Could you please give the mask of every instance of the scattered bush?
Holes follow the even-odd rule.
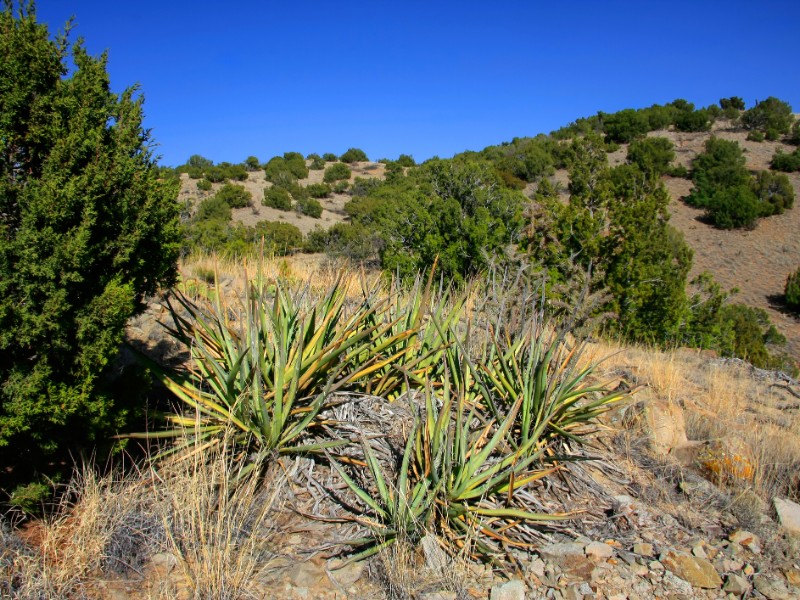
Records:
[[[351,164],[357,162],[366,162],[369,160],[366,154],[363,150],[356,148],[350,148],[338,158],[341,162]]]
[[[404,154],[400,154],[396,162],[402,167],[407,168],[416,166],[416,162],[411,155]]]
[[[758,199],[750,187],[745,185],[730,187],[722,187],[715,190],[706,207],[707,211],[706,216],[713,225],[721,229],[744,228],[752,228],[759,217],[763,216]]]
[[[741,111],[745,109],[745,104],[743,99],[739,97],[734,96],[729,98],[723,98],[719,100],[719,105],[721,109],[725,110],[732,109],[737,111]]]
[[[670,140],[662,137],[650,137],[639,140],[635,140],[629,145],[627,158],[629,162],[638,166],[643,172],[653,174],[659,176],[666,173],[669,169],[670,164],[675,158],[674,146]]]
[[[240,185],[227,183],[214,195],[228,204],[232,208],[243,208],[252,205],[252,194]]]
[[[762,204],[762,215],[767,216],[774,214],[781,214],[786,210],[792,208],[794,200],[794,190],[791,183],[786,175],[765,170],[757,173],[753,179],[751,187],[756,196]]]
[[[705,208],[709,206],[711,199],[719,188],[730,188],[749,185],[750,175],[745,166],[745,158],[741,148],[737,142],[724,140],[712,136],[705,144],[705,151],[695,158],[692,164],[692,177],[694,188],[687,200],[689,204],[699,208]]]
[[[345,180],[341,180],[334,183],[332,189],[333,193],[342,194],[347,193],[350,187],[349,181]]]
[[[325,153],[322,155],[322,159],[326,162],[335,162],[339,159],[338,158],[335,154],[331,153]]]
[[[272,185],[274,186],[264,189],[264,199],[262,205],[284,211],[288,211],[291,210],[292,206],[291,198],[289,192],[284,188]]]
[[[283,256],[291,253],[298,248],[302,247],[303,243],[303,237],[301,231],[294,225],[288,223],[273,221],[259,221],[253,229],[253,239],[258,246],[263,241],[271,251],[278,255]]]
[[[148,130],[143,127],[143,105],[135,86],[113,94],[105,55],[90,57],[81,41],[72,45],[65,36],[51,37],[45,24],[37,23],[34,3],[4,2],[0,13],[0,220],[0,461],[7,473],[22,478],[35,469],[51,472],[76,457],[91,453],[94,445],[101,454],[118,442],[108,440],[143,409],[142,398],[122,395],[112,388],[120,376],[112,367],[130,317],[144,310],[144,299],[175,282],[180,244],[178,182],[160,178]]]
[[[646,114],[633,109],[627,109],[611,114],[601,113],[601,118],[607,141],[618,143],[627,143],[638,137],[644,136],[650,129],[650,124]]]
[[[796,310],[800,310],[800,267],[796,271],[788,276],[785,286],[785,301],[788,307]]]
[[[212,188],[212,184],[209,180],[205,179],[202,179],[197,182],[197,189],[201,191],[210,191]]]
[[[325,167],[325,160],[317,154],[313,153],[307,156],[307,158],[310,162],[309,169],[312,170],[323,170]]]
[[[800,121],[796,121],[792,127],[791,132],[787,140],[788,143],[798,146],[800,146]]]
[[[749,141],[758,142],[763,142],[765,138],[765,134],[760,131],[756,130],[751,130],[747,135],[746,139]]]
[[[304,198],[296,200],[295,209],[298,213],[314,218],[320,218],[322,214],[323,208],[319,201],[314,198]]]
[[[212,220],[229,221],[232,217],[232,213],[230,205],[222,198],[217,195],[201,200],[195,218],[200,221],[205,220]]]
[[[309,171],[304,158],[303,155],[297,152],[286,152],[283,156],[286,166],[296,179],[304,179],[308,177]]]
[[[771,161],[770,165],[772,169],[788,173],[798,171],[800,171],[800,148],[791,153],[784,153],[779,149],[774,155]]]
[[[741,117],[741,121],[745,128],[752,130],[758,130],[767,134],[771,129],[778,134],[788,134],[794,120],[791,106],[787,103],[780,100],[774,97],[769,97],[743,113]]]
[[[324,182],[329,183],[341,180],[348,180],[352,174],[350,169],[345,163],[338,162],[326,168],[323,177]]]
[[[331,194],[332,190],[331,186],[325,183],[317,183],[313,184],[306,185],[306,190],[312,198],[328,198]]]
[[[701,132],[711,130],[712,118],[708,111],[704,109],[691,112],[680,111],[677,115],[674,122],[676,130],[684,132]]]
[[[245,168],[249,171],[257,171],[261,168],[260,163],[257,157],[253,156],[248,156],[244,163]]]

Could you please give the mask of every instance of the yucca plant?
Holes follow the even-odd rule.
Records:
[[[541,312],[535,312],[527,325],[514,340],[508,335],[494,334],[486,346],[478,367],[476,376],[488,406],[494,415],[501,415],[519,403],[517,434],[518,444],[525,444],[530,440],[551,439],[555,437],[582,442],[579,429],[632,393],[625,390],[612,390],[602,384],[588,384],[599,363],[581,365],[583,344],[579,342],[570,343],[566,329],[558,329],[548,324]]]
[[[331,462],[361,503],[363,510],[352,518],[368,528],[369,535],[349,542],[360,549],[352,560],[368,557],[400,539],[416,542],[428,532],[441,537],[453,554],[465,548],[477,556],[491,560],[500,554],[502,545],[525,546],[525,542],[511,533],[516,524],[564,519],[564,514],[551,515],[534,512],[516,501],[514,490],[551,473],[554,469],[539,462],[546,445],[532,440],[524,444],[514,444],[512,430],[521,401],[517,403],[502,423],[484,413],[461,377],[471,371],[466,367],[453,372],[445,363],[442,368],[446,377],[435,386],[431,381],[423,390],[424,406],[414,407],[416,415],[413,430],[409,433],[400,466],[395,468],[380,463],[367,440],[362,440],[367,476],[373,483],[372,490],[363,488],[331,455]]]
[[[403,357],[405,349],[396,350],[399,342],[416,336],[417,329],[397,329],[397,321],[387,317],[388,299],[377,300],[372,294],[354,308],[347,309],[341,277],[321,299],[315,301],[300,293],[292,294],[281,281],[267,287],[263,282],[251,285],[243,302],[235,306],[227,305],[218,294],[213,301],[194,302],[179,294],[168,306],[173,323],[170,333],[189,348],[191,369],[170,373],[151,362],[155,374],[194,414],[168,416],[174,428],[146,436],[181,439],[171,452],[191,449],[201,452],[206,446],[196,444],[198,440],[210,445],[218,444],[226,430],[233,428],[237,433],[234,441],[263,455],[270,452],[319,452],[324,448],[344,444],[346,440],[302,442],[318,422],[319,414],[332,404],[334,392],[354,387]]]

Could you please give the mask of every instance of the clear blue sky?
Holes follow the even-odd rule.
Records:
[[[76,17],[72,38],[83,37],[92,55],[108,50],[112,86],[116,92],[138,82],[145,97],[146,126],[152,129],[163,164],[178,165],[196,152],[216,161],[240,162],[253,153],[262,161],[285,151],[340,153],[353,146],[362,148],[373,159],[409,153],[419,160],[470,150],[558,128],[582,116],[685,98],[701,107],[733,94],[743,97],[748,105],[773,94],[800,110],[800,1],[659,2],[579,1],[484,1],[262,2],[39,0],[38,17],[56,33],[70,16]]]

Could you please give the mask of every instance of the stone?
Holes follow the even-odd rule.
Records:
[[[800,571],[796,568],[791,568],[784,570],[784,575],[789,583],[794,586],[800,587]]]
[[[490,600],[525,600],[526,587],[522,581],[515,579],[502,584],[495,585],[491,589],[490,596]]]
[[[357,582],[362,576],[364,568],[363,562],[352,562],[340,567],[341,561],[329,561],[328,566],[329,570],[328,575],[333,581],[346,588]]]
[[[167,577],[178,565],[178,559],[172,553],[157,553],[150,558],[150,569],[156,578],[163,579]]]
[[[647,557],[652,557],[654,554],[654,548],[652,544],[648,543],[638,543],[634,545],[632,551],[636,554]]]
[[[735,438],[716,440],[705,443],[695,458],[695,464],[703,469],[708,479],[715,482],[720,483],[751,480],[754,475],[756,462],[752,452],[742,439]]]
[[[694,597],[691,583],[670,571],[666,571],[663,578],[663,582],[664,586],[679,593],[683,596],[690,598]]]
[[[750,564],[746,564],[743,568],[743,573],[748,576],[752,576],[755,572],[755,568],[751,565]]]
[[[435,592],[431,592],[422,594],[421,600],[457,600],[458,595],[454,592],[448,591],[439,591]]]
[[[579,543],[557,543],[540,547],[538,550],[540,556],[544,561],[549,562],[559,567],[564,574],[585,580],[589,579],[594,567],[593,563],[585,556],[583,545]]]
[[[708,557],[702,544],[703,543],[699,543],[694,545],[692,549],[692,553],[695,557],[707,559]]]
[[[722,586],[722,581],[714,567],[708,560],[687,554],[680,553],[673,551],[667,551],[661,555],[660,562],[670,571],[693,586],[708,589],[714,589]]]
[[[750,546],[755,542],[757,545],[758,541],[758,537],[750,532],[745,530],[737,530],[729,535],[728,539],[732,542],[746,548]]]
[[[434,574],[443,574],[448,572],[450,560],[448,556],[439,543],[436,537],[432,534],[426,534],[421,541],[421,545],[427,566]]]
[[[734,574],[730,574],[726,577],[726,581],[722,589],[725,592],[733,594],[737,596],[741,596],[749,592],[751,588],[750,583],[742,576]]]
[[[324,583],[327,579],[327,574],[324,568],[312,562],[305,561],[297,563],[287,571],[286,575],[289,580],[295,587],[301,588],[313,588]]]
[[[681,407],[676,403],[652,398],[648,401],[641,402],[632,407],[632,415],[626,418],[630,425],[634,426],[638,425],[647,436],[651,450],[658,456],[666,456],[672,449],[683,445],[688,442],[683,411]]]
[[[537,578],[542,579],[545,575],[545,565],[544,561],[536,557],[531,560],[530,564],[529,569]]]
[[[584,551],[587,556],[598,561],[610,558],[614,555],[614,551],[612,547],[607,544],[600,542],[591,542],[585,546]]]
[[[778,517],[779,521],[788,534],[800,536],[800,505],[790,500],[777,497],[774,497],[773,501]]]
[[[753,584],[756,590],[769,600],[790,600],[796,596],[790,593],[786,585],[781,578],[770,574],[764,574],[760,573],[753,576]]]

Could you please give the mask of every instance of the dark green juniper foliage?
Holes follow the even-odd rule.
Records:
[[[81,43],[70,44],[65,35],[51,40],[46,25],[37,23],[33,2],[17,8],[7,0],[0,15],[0,444],[12,456],[30,465],[41,452],[83,448],[87,442],[118,430],[125,423],[127,407],[101,385],[105,370],[116,355],[127,319],[143,307],[142,298],[175,281],[179,244],[177,189],[175,179],[161,180],[150,149],[149,132],[142,128],[142,100],[131,87],[118,95],[111,92],[105,56],[89,57]],[[67,66],[70,53],[75,67],[70,71]]]

